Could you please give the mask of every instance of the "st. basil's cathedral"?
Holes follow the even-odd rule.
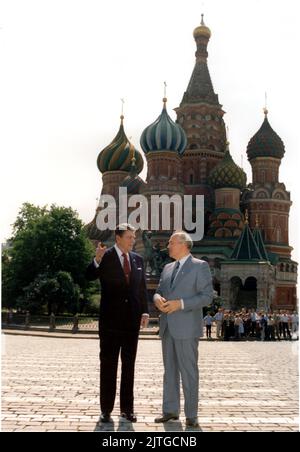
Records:
[[[147,164],[146,182],[139,175],[143,168],[144,160],[140,152],[128,139],[125,133],[123,115],[118,133],[109,145],[98,154],[97,165],[102,177],[102,194],[109,194],[118,199],[119,187],[127,187],[128,195],[143,194],[147,199],[154,195],[204,195],[205,228],[203,240],[195,243],[192,251],[193,255],[208,262],[213,276],[214,288],[220,299],[223,307],[230,309],[250,308],[261,309],[296,309],[297,263],[291,259],[292,248],[289,244],[289,213],[292,202],[284,183],[279,181],[279,167],[286,151],[283,141],[271,127],[266,109],[261,127],[250,140],[247,147],[247,156],[252,168],[252,182],[247,184],[246,172],[233,161],[226,137],[226,129],[223,117],[225,113],[214,90],[207,63],[208,55],[207,48],[212,32],[204,23],[202,15],[201,25],[196,28],[193,33],[197,49],[194,69],[180,105],[175,110],[177,118],[175,123],[167,112],[167,99],[163,98],[163,107],[160,116],[142,132],[140,142]],[[150,295],[156,288],[160,272],[167,259],[166,245],[173,229],[137,233],[136,251],[145,256],[147,271],[147,284]],[[100,231],[95,223],[99,210],[98,206],[94,218],[86,227],[89,238],[94,242],[103,241],[108,247],[114,243],[114,234],[109,231]]]

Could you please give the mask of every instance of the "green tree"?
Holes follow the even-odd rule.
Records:
[[[77,213],[70,208],[60,207],[53,205],[49,208],[35,206],[28,203],[24,203],[13,226],[13,235],[10,241],[10,247],[3,258],[4,262],[3,273],[3,306],[11,306],[22,305],[26,302],[36,304],[38,298],[36,294],[40,293],[40,304],[49,307],[48,303],[56,303],[56,311],[60,312],[64,309],[74,310],[80,298],[84,299],[90,295],[90,284],[85,277],[85,270],[94,252],[93,247],[86,234]]]
[[[41,274],[37,275],[34,281],[24,288],[24,297],[18,299],[16,306],[22,310],[28,310],[33,314],[39,314],[47,312],[49,316],[52,312],[58,314],[65,312],[70,312],[74,314],[78,312],[79,308],[80,289],[78,285],[74,283],[73,279],[70,273],[61,271],[53,275]]]

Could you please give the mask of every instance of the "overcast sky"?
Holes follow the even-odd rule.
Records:
[[[267,91],[270,124],[285,142],[286,152],[280,170],[280,179],[291,192],[293,203],[290,219],[290,244],[297,248],[298,195],[299,177],[299,18],[296,0],[279,1],[275,0],[209,0],[204,1],[188,0],[2,0],[0,19],[1,154],[3,159],[1,182],[2,201],[1,242],[10,236],[11,226],[23,201],[41,205],[55,203],[76,209],[85,223],[92,219],[101,189],[101,176],[96,166],[97,155],[113,138],[118,130],[121,107],[120,98],[125,98],[125,132],[140,150],[139,140],[143,129],[159,115],[162,107],[163,81],[167,81],[168,112],[175,119],[173,109],[179,105],[193,69],[195,48],[193,29],[200,24],[202,11],[206,25],[210,27],[212,35],[209,45],[209,68],[215,90],[226,113],[224,119],[228,127],[232,155],[239,165],[241,160],[251,182],[251,173],[246,154],[246,144],[262,123],[265,91]],[[298,260],[299,252],[296,248],[292,257]]]

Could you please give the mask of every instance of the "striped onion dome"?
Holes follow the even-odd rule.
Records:
[[[209,183],[214,189],[223,188],[236,188],[241,189],[245,188],[246,184],[246,173],[233,160],[229,150],[229,144],[227,141],[227,148],[225,152],[224,156],[220,163],[210,172],[209,177]]]
[[[187,139],[184,131],[182,127],[171,119],[167,112],[166,105],[167,99],[163,98],[164,106],[161,115],[151,124],[144,130],[141,136],[140,143],[143,150],[146,154],[152,151],[159,151],[164,150],[178,152],[179,154],[183,154],[187,144]]]
[[[136,170],[138,175],[142,171],[144,162],[141,153],[135,149],[128,139],[124,131],[123,122],[124,117],[122,114],[121,118],[121,122],[119,130],[117,134],[111,143],[102,150],[98,156],[97,161],[97,165],[101,173],[104,173],[110,171],[125,171],[129,172],[131,168],[131,162],[133,155],[135,156]]]

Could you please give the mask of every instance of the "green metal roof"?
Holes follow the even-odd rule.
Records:
[[[261,255],[264,260],[269,260],[269,258],[261,233],[260,229],[257,227],[254,228],[253,235],[254,239],[257,245]]]
[[[248,222],[246,222],[243,230],[236,244],[231,256],[230,255],[231,259],[247,261],[256,260],[260,261],[264,260],[257,245],[255,241],[252,233],[249,226]]]

